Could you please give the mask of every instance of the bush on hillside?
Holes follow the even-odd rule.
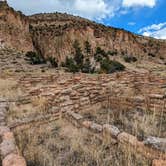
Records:
[[[148,56],[155,57],[156,55],[152,53],[148,53]]]
[[[30,62],[30,63],[35,65],[36,64],[42,64],[46,63],[45,59],[39,54],[35,52],[31,51],[29,51],[26,53],[26,57],[28,57]]]
[[[51,66],[57,68],[58,67],[58,63],[55,57],[50,57],[46,60],[49,62],[50,62]]]
[[[74,50],[75,48],[75,52],[74,59],[78,67],[79,66],[81,68],[83,64],[83,60],[84,58],[80,45],[81,44],[77,41],[79,40],[75,40],[74,44],[73,45]]]
[[[107,55],[113,56],[116,56],[118,54],[117,51],[109,51],[108,50]]]
[[[66,61],[63,65],[65,66],[63,67],[66,67],[68,72],[74,72],[72,73],[79,72],[79,68],[75,62],[73,58],[68,58],[67,56]]]
[[[125,66],[117,61],[112,61],[105,59],[103,61],[102,59],[101,66],[101,70],[108,74],[111,73],[118,71],[123,71],[125,68]]]
[[[100,55],[101,55],[106,58],[108,58],[108,56],[106,52],[102,49],[99,47],[97,47],[96,50],[95,56]]]
[[[82,72],[85,73],[92,73],[93,71],[92,67],[91,66],[89,58],[87,58],[84,63],[82,68]]]
[[[89,41],[85,41],[84,45],[85,49],[85,52],[87,56],[90,54],[91,54],[91,43],[90,45]]]
[[[125,56],[124,58],[125,62],[130,63],[138,61],[137,60],[137,58],[133,56]]]

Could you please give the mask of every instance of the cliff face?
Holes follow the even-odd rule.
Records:
[[[28,51],[34,48],[39,52],[45,57],[51,56],[56,58],[59,62],[65,61],[66,56],[72,55],[73,51],[73,44],[75,40],[78,40],[83,50],[85,41],[89,41],[91,45],[93,54],[98,46],[106,51],[117,52],[118,55],[122,56],[126,55],[131,56],[135,56],[138,58],[145,59],[150,55],[160,58],[161,57],[166,59],[166,41],[162,40],[158,40],[151,38],[136,35],[126,31],[119,29],[104,26],[79,17],[75,17],[70,15],[57,13],[51,14],[39,14],[27,17],[20,13],[15,11],[8,6],[6,2],[0,2],[0,43],[8,46],[13,47],[19,50]]]
[[[30,30],[35,46],[45,57],[50,56],[55,56],[59,61],[64,61],[65,57],[71,55],[73,51],[73,47],[72,47],[74,40],[78,40],[80,43],[83,49],[85,41],[89,41],[92,47],[92,50],[95,51],[96,47],[100,47],[106,51],[111,51],[116,52],[120,55],[126,55],[140,57],[146,57],[149,55],[154,55],[157,57],[166,56],[166,42],[161,40],[156,40],[156,39],[139,36],[123,30],[110,27],[106,27],[102,25],[94,23],[82,18],[70,16],[70,15],[55,13],[57,14],[40,14],[29,17],[30,19],[31,28]]]
[[[28,18],[19,12],[14,11],[12,8],[10,8],[6,2],[1,1],[0,4],[0,45],[6,46],[9,47],[13,47],[21,51],[25,51],[32,50],[33,48],[33,46],[31,38],[29,31],[29,23]]]

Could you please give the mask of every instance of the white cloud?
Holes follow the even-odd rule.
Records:
[[[163,23],[150,25],[151,26],[144,27],[139,30],[138,33],[140,33],[145,36],[149,36],[159,39],[166,39],[166,22]]]
[[[129,22],[128,25],[133,26],[137,24],[134,22]]]
[[[23,11],[26,15],[31,14],[45,12],[57,12],[55,11],[62,12],[66,12],[72,14],[81,16],[87,18],[95,20],[100,20],[107,17],[113,17],[116,11],[120,8],[121,4],[122,1],[120,0],[46,0],[48,1],[44,0],[26,0],[22,1],[14,0],[8,0],[9,4],[15,8],[15,9]]]
[[[162,23],[156,24],[149,25],[151,26],[144,27],[139,30],[139,33],[146,31],[148,31],[159,30],[165,26],[166,26],[166,22]]]
[[[148,7],[152,7],[151,8],[155,6],[156,4],[156,0],[123,0],[122,5],[125,7],[146,7],[144,6]]]
[[[124,15],[128,13],[129,11],[128,7],[143,7],[145,6],[150,7],[154,7],[156,3],[157,0],[8,0],[8,3],[17,10],[21,10],[24,13],[28,15],[36,13],[51,12],[56,12],[56,11],[64,13],[64,12],[75,15],[79,15],[79,16],[94,20],[98,20],[102,22],[101,20],[105,18],[111,18],[115,15]]]

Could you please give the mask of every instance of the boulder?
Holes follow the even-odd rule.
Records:
[[[14,154],[9,154],[11,155],[6,156],[2,162],[2,166],[26,166],[26,162],[24,158],[18,155]]]
[[[91,121],[83,121],[82,124],[84,127],[89,129],[92,123]]]
[[[144,142],[145,145],[150,147],[161,151],[166,152],[166,139],[164,138],[153,137],[149,136]]]
[[[115,126],[107,124],[106,124],[104,125],[103,126],[103,130],[106,134],[107,133],[112,137],[116,138],[120,132],[120,130]]]
[[[81,120],[83,117],[79,114],[76,113],[72,111],[68,111],[65,113],[69,116],[70,116],[76,120]]]
[[[128,144],[134,147],[143,147],[143,143],[137,140],[138,139],[134,136],[125,132],[123,132],[118,135],[118,139],[120,143]]]
[[[90,125],[90,129],[95,132],[102,132],[103,128],[102,125],[100,125],[96,123],[93,123]]]
[[[10,140],[14,142],[15,138],[14,140],[14,136],[12,132],[5,132],[2,138],[4,139],[2,140]]]
[[[0,153],[2,157],[3,158],[12,153],[17,153],[17,149],[15,145],[15,142],[12,140],[3,140],[3,141],[0,145]]]
[[[153,160],[152,166],[166,166],[166,160]]]
[[[0,126],[0,136],[3,136],[5,134],[3,133],[10,132],[10,129],[8,127],[4,126]]]

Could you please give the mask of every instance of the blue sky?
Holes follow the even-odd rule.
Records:
[[[125,29],[135,33],[162,39],[166,39],[166,0],[8,0],[8,3],[17,10],[20,10],[27,15],[44,12],[63,12],[69,13],[74,15],[78,15],[104,24],[116,27]]]

